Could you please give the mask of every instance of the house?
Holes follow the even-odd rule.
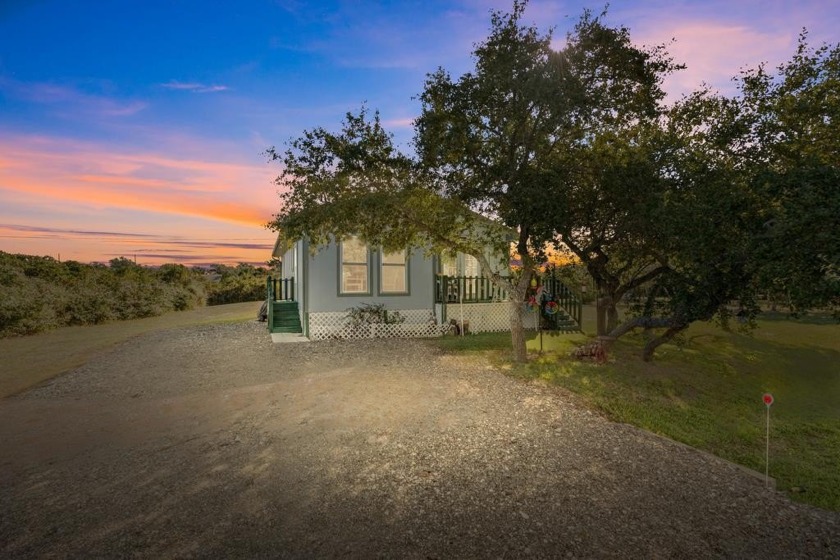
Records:
[[[488,280],[475,257],[460,253],[454,256],[430,255],[418,247],[390,253],[366,244],[356,236],[333,240],[324,246],[312,248],[306,238],[290,243],[279,235],[272,256],[281,260],[281,275],[267,279],[268,327],[273,337],[290,337],[296,340],[336,338],[397,337],[428,337],[450,332],[453,324],[460,333],[466,325],[470,333],[509,331],[511,310],[507,294]],[[544,275],[535,281],[534,293],[539,301],[538,305],[523,303],[525,327],[567,332],[580,330],[582,308],[580,299],[554,276]],[[486,260],[502,275],[510,274],[509,255],[498,255],[487,249]]]
[[[269,279],[269,328],[272,333],[293,333],[315,340],[334,337],[351,338],[378,336],[435,336],[447,329],[454,318],[458,325],[468,323],[472,332],[509,330],[509,307],[506,295],[483,276],[477,258],[460,253],[454,257],[429,256],[419,247],[390,253],[366,244],[356,237],[335,240],[313,251],[307,239],[287,243],[281,235],[275,244],[272,255],[282,261],[280,278]],[[354,322],[347,312],[354,308],[379,313],[372,320],[372,325],[363,320]],[[488,261],[499,264],[498,273],[508,274],[508,255],[487,254]]]

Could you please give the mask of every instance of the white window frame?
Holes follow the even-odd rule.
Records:
[[[410,293],[409,280],[409,255],[407,250],[402,250],[403,258],[403,263],[385,263],[386,253],[380,249],[379,256],[380,265],[379,282],[379,295],[407,295]],[[403,268],[403,281],[404,289],[399,291],[386,291],[383,286],[384,284],[384,272],[387,267],[398,268]],[[393,252],[388,255],[393,255],[399,252]]]
[[[339,247],[338,263],[339,261],[338,281],[339,295],[347,295],[351,296],[358,295],[371,295],[371,277],[370,273],[371,267],[371,256],[369,246],[361,242],[356,236],[352,236],[340,242]],[[347,291],[345,285],[345,273],[344,275],[345,266],[361,266],[365,266],[365,283],[364,290],[358,291]],[[344,252],[344,245],[349,241],[353,241],[357,242],[363,247],[366,258],[364,262],[358,261],[345,261]]]

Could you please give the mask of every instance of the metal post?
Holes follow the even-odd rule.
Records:
[[[765,465],[765,486],[769,488],[769,440],[770,418],[770,406],[766,406],[766,442]]]
[[[761,397],[766,407],[766,438],[765,461],[765,483],[766,487],[770,488],[769,473],[769,444],[770,422],[770,408],[774,401],[774,396],[770,393],[766,393]]]
[[[460,322],[460,334],[463,338],[464,334],[464,328],[463,305],[463,290],[459,290],[459,300]],[[466,287],[466,282],[463,286]]]

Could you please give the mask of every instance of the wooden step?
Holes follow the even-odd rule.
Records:
[[[291,333],[298,334],[302,333],[302,326],[300,321],[298,303],[291,301],[285,301],[283,302],[273,302],[272,307],[272,324],[268,326],[271,333]]]

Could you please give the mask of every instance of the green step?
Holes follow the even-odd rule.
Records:
[[[272,324],[268,326],[271,333],[302,333],[302,328],[299,315],[299,310],[297,302],[274,302],[272,305],[272,312],[273,316]]]

